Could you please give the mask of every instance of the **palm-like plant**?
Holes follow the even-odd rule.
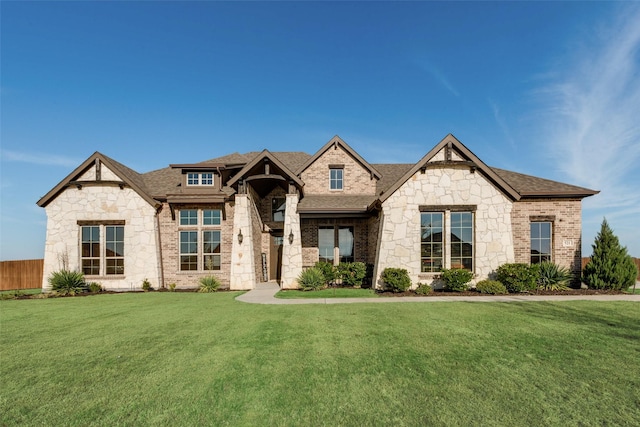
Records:
[[[538,290],[559,291],[568,289],[568,284],[573,278],[573,276],[567,268],[558,266],[557,264],[550,262],[543,262],[539,264]]]

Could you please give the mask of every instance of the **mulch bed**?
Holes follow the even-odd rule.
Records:
[[[440,290],[435,290],[427,295],[419,295],[411,291],[396,293],[388,291],[378,292],[376,293],[383,297],[418,297],[422,296],[431,297],[446,297],[469,296],[492,296],[489,294],[485,294],[472,290],[460,292],[456,292]],[[578,289],[568,289],[570,290],[558,291],[547,291],[525,292],[517,294],[504,294],[507,295],[521,295],[519,296],[528,295],[614,295],[625,294],[621,291],[617,290]]]

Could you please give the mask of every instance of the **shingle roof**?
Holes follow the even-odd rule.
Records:
[[[492,167],[490,168],[508,183],[523,197],[543,197],[547,196],[572,197],[585,197],[599,193],[598,191],[550,180]]]
[[[377,197],[373,195],[364,196],[362,195],[353,196],[349,195],[307,195],[301,199],[298,205],[298,211],[301,213],[311,213],[316,212],[318,213],[327,211],[334,212],[345,212],[349,211],[358,212],[364,212],[375,201]]]

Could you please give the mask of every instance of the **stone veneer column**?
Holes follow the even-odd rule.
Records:
[[[294,289],[299,287],[297,280],[302,270],[302,250],[300,220],[297,210],[298,198],[298,194],[287,194],[286,199],[283,250],[282,261],[281,288],[286,289]],[[289,235],[293,232],[293,243],[289,243]]]
[[[253,244],[251,220],[250,201],[248,195],[244,194],[236,194],[235,199],[235,207],[233,227],[231,260],[230,279],[230,290],[238,290],[253,289],[255,286],[255,270],[254,266],[255,262],[253,255]],[[242,231],[243,239],[242,243],[239,242],[237,237]]]

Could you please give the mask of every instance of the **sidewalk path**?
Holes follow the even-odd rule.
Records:
[[[275,294],[280,290],[276,283],[259,283],[256,288],[236,297],[238,301],[257,304],[338,304],[361,303],[387,303],[410,302],[449,302],[453,301],[464,302],[519,302],[542,301],[570,301],[581,300],[604,301],[631,301],[640,302],[640,295],[623,294],[617,295],[560,295],[556,296],[544,295],[513,295],[491,296],[454,296],[432,297],[391,297],[369,298],[334,298],[300,299],[281,299],[275,298]]]

